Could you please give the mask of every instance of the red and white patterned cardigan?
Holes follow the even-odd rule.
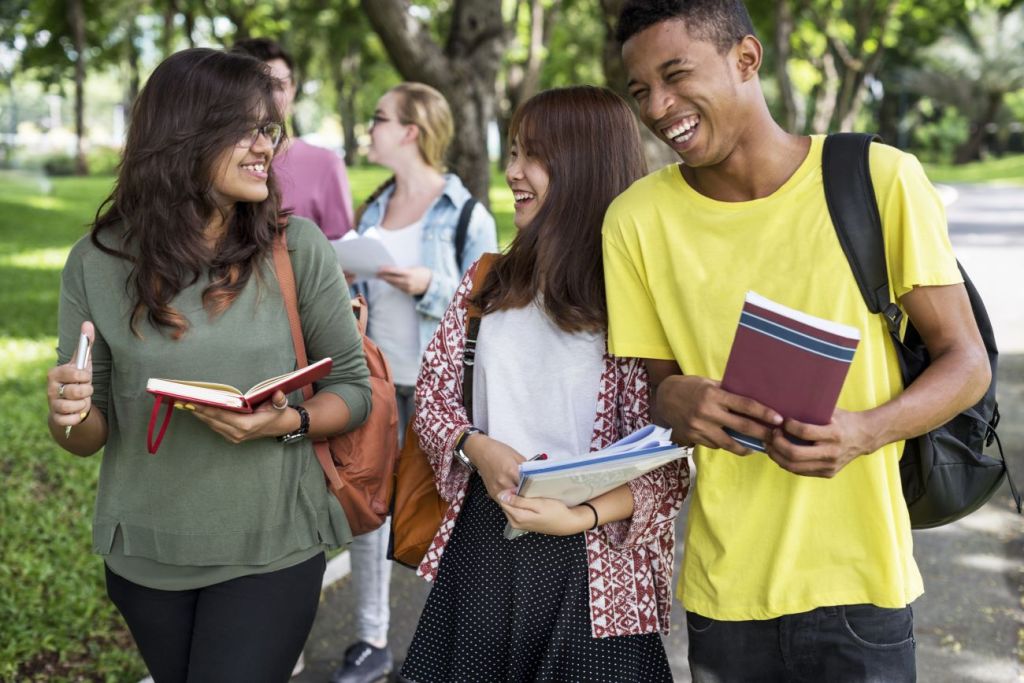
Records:
[[[635,504],[632,519],[602,525],[598,530],[585,532],[589,569],[591,631],[594,638],[669,631],[673,566],[674,522],[689,487],[688,463],[683,458],[629,482]],[[461,465],[453,466],[453,449],[458,436],[470,426],[462,399],[463,350],[468,303],[475,263],[464,277],[435,334],[426,349],[416,387],[416,411],[413,427],[433,467],[438,491],[450,507],[416,573],[431,582],[436,578],[442,554],[453,530],[468,489],[469,471]],[[649,422],[649,389],[643,363],[635,359],[618,359],[605,354],[591,450],[603,448]]]

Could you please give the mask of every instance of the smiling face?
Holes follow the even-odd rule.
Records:
[[[509,160],[506,169],[506,181],[513,193],[515,202],[514,224],[517,229],[522,229],[532,221],[546,198],[550,177],[546,167],[535,157],[531,157],[528,151],[520,145],[517,140],[513,140],[509,150]]]
[[[267,199],[269,192],[267,184],[274,143],[265,133],[261,132],[253,143],[251,134],[247,134],[237,144],[222,151],[214,163],[212,191],[218,205],[223,209],[228,210],[237,202],[259,203]]]
[[[691,167],[705,167],[720,163],[730,155],[743,132],[751,82],[759,66],[760,44],[750,35],[722,55],[714,43],[692,37],[681,19],[672,19],[655,24],[629,38],[623,46],[622,54],[629,78],[628,87],[639,108],[641,120]],[[751,62],[751,49],[757,52],[755,62]]]

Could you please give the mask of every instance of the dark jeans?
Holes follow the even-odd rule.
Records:
[[[807,612],[766,620],[744,621],[717,621],[688,611],[689,663],[694,683],[784,682],[875,683],[902,683],[916,681],[915,642],[913,635],[913,616],[911,608],[888,609],[861,604],[820,608]]]
[[[192,683],[209,682],[282,683],[288,680],[311,628],[318,605],[325,560],[322,553],[304,562],[275,572],[246,576],[194,590],[170,591],[152,589],[133,583],[106,569],[107,593],[125,619],[155,683]]]

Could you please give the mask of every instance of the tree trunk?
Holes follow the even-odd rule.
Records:
[[[359,46],[355,41],[349,41],[346,55],[335,70],[335,82],[338,95],[339,113],[342,123],[344,139],[344,158],[346,165],[351,167],[358,162],[358,142],[356,136],[356,127],[358,112],[359,72],[362,58]]]
[[[449,34],[444,50],[433,40],[428,29],[410,14],[408,0],[361,0],[361,6],[384,45],[394,66],[405,79],[424,82],[438,89],[450,103],[457,132],[449,156],[450,166],[479,201],[489,206],[490,166],[487,151],[487,127],[495,116],[495,81],[508,36],[501,13],[501,0],[455,0]]]
[[[128,18],[126,24],[125,55],[125,60],[127,68],[127,84],[124,97],[124,109],[126,113],[130,112],[140,89],[140,72],[139,65],[140,53],[137,42],[139,35],[138,27],[134,15]]]
[[[166,0],[164,5],[163,26],[163,31],[161,37],[161,41],[164,59],[174,51],[174,24],[177,11],[177,0]]]
[[[621,54],[621,46],[614,37],[619,15],[626,0],[601,0],[601,4],[605,30],[604,47],[602,53],[602,65],[607,87],[619,94],[637,114],[636,105],[626,86],[628,78]],[[671,163],[677,163],[679,159],[675,152],[643,124],[638,117],[641,139],[647,163],[649,169],[656,169]]]
[[[186,7],[183,12],[184,24],[184,31],[186,39],[190,48],[196,47],[194,36],[195,24],[195,13],[191,7]]]
[[[958,165],[980,160],[982,147],[986,130],[989,124],[995,120],[1003,101],[1004,93],[1000,92],[990,92],[987,97],[986,105],[979,120],[973,122],[971,133],[968,139],[956,149],[954,164]]]
[[[794,28],[794,19],[790,0],[780,0],[776,2],[775,19],[775,24],[773,36],[774,46],[775,71],[779,92],[779,122],[786,131],[793,133],[797,132],[797,107],[793,84],[788,72],[788,63],[791,56],[791,38]]]
[[[548,43],[553,25],[558,13],[558,5],[553,6],[546,14],[541,0],[528,0],[530,15],[530,34],[526,59],[523,63],[512,64],[507,71],[504,87],[505,101],[501,104],[498,120],[500,152],[500,162],[503,164],[507,158],[508,133],[512,115],[521,104],[538,92],[542,65],[541,52]],[[518,0],[515,17],[512,25],[516,26],[520,9],[527,0]]]
[[[76,147],[75,160],[75,174],[80,176],[87,175],[88,169],[84,146],[84,83],[86,75],[86,54],[85,19],[82,0],[69,0],[67,5],[68,17],[75,52],[74,77],[75,100],[74,98]]]

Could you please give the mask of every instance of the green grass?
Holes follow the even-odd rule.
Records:
[[[962,165],[934,164],[927,164],[926,169],[929,177],[933,182],[948,183],[965,183],[1024,186],[1024,155],[1012,155],[999,158]]]
[[[110,178],[48,180],[4,173],[0,177],[0,341],[0,392],[5,398],[0,424],[0,468],[5,489],[0,501],[0,621],[4,635],[0,642],[0,679],[24,681],[136,681],[146,672],[113,606],[104,598],[103,565],[91,552],[91,520],[99,458],[75,458],[53,445],[46,427],[45,372],[53,364],[60,270],[72,243],[86,232],[85,226],[112,184]]]
[[[100,458],[76,458],[53,445],[46,427],[45,373],[54,361],[60,272],[72,243],[87,233],[87,226],[112,186],[111,177],[49,179],[0,171],[0,395],[5,396],[0,422],[0,469],[5,489],[0,501],[0,591],[0,681],[138,681],[146,671],[117,612],[105,596],[102,561],[91,553],[91,519]],[[514,233],[512,199],[501,174],[495,172],[491,190],[492,209],[498,222],[501,243],[506,245]],[[388,176],[383,169],[350,169],[350,181],[357,204]]]

